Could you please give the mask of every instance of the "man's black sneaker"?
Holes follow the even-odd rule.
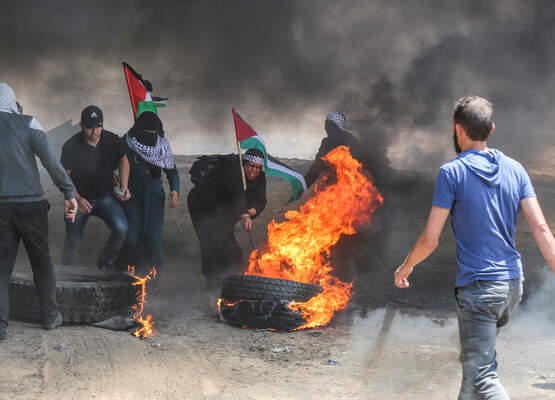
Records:
[[[44,329],[49,330],[55,329],[55,328],[63,324],[63,319],[61,313],[58,311],[56,316],[52,318],[46,318],[43,323],[43,325]]]
[[[6,328],[4,327],[0,327],[0,341],[5,339],[7,335]]]

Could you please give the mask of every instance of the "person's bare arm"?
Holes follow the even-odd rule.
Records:
[[[409,287],[408,277],[412,272],[415,266],[426,259],[438,246],[440,236],[446,221],[449,215],[450,210],[432,205],[426,226],[406,258],[402,265],[397,268],[394,274],[394,281],[395,285],[401,288],[405,288]]]
[[[128,189],[128,184],[130,169],[129,161],[126,154],[118,162],[118,168],[120,179],[121,186],[124,191],[123,195],[118,197],[118,200],[123,201],[127,201],[131,197],[130,193]]]
[[[534,237],[539,247],[541,252],[555,274],[555,241],[552,232],[547,223],[543,214],[542,210],[536,197],[529,197],[522,200],[520,204],[522,212],[532,231]]]

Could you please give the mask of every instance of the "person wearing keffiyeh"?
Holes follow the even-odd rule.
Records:
[[[314,161],[305,175],[306,184],[308,188],[317,181],[320,176],[328,174],[327,180],[319,182],[320,188],[324,185],[333,184],[336,180],[335,170],[322,158],[339,146],[347,146],[351,154],[356,159],[360,160],[357,153],[357,140],[354,135],[347,130],[347,120],[344,114],[337,112],[329,112],[325,119],[325,131],[327,135],[322,140]],[[350,262],[357,248],[363,248],[357,244],[363,240],[363,235],[359,233],[352,235],[346,235],[334,246],[334,250],[330,255],[334,268],[333,275],[344,281],[348,281],[353,280],[355,276],[354,263]]]
[[[147,111],[142,113],[133,126],[122,138],[130,165],[129,188],[132,196],[123,206],[128,222],[128,231],[116,263],[120,271],[127,270],[128,265],[135,266],[136,270],[141,272],[148,271],[153,267],[160,269],[162,262],[162,233],[164,214],[165,193],[163,189],[161,175],[163,170],[170,184],[169,208],[175,208],[179,198],[179,177],[169,142],[164,135],[163,124],[157,115],[152,112]]]
[[[245,172],[247,190],[244,192],[239,163],[239,157],[233,154],[230,160],[219,162],[209,174],[205,181],[199,183],[190,191],[187,201],[190,214],[200,244],[202,273],[206,278],[207,288],[211,290],[220,288],[221,279],[226,275],[235,272],[242,257],[242,251],[234,236],[234,226],[240,220],[244,229],[250,231],[252,227],[252,219],[256,218],[264,209],[266,205],[266,181],[263,169],[264,161],[264,155],[259,149],[251,148],[243,156],[243,168]]]
[[[348,146],[352,153],[354,147],[356,147],[357,140],[347,129],[347,122],[344,114],[337,112],[331,112],[326,116],[325,123],[325,129],[327,136],[322,141],[319,149],[311,166],[305,176],[306,186],[310,187],[323,173],[331,171],[328,165],[321,159],[332,150],[340,146]]]

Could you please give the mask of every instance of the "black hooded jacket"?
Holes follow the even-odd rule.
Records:
[[[357,141],[355,137],[348,131],[340,128],[331,120],[325,120],[325,128],[327,135],[322,141],[319,149],[315,157],[315,159],[305,176],[307,187],[310,187],[321,174],[327,171],[329,167],[326,162],[321,159],[334,149],[340,146],[345,146],[349,147],[352,153],[356,147]]]
[[[249,208],[254,208],[257,213],[253,218],[255,218],[264,210],[267,201],[266,196],[266,181],[264,172],[261,171],[259,176],[250,182],[247,178],[247,192],[244,191],[238,157],[236,155],[231,162],[223,163],[217,168],[209,174],[209,182],[203,183],[196,186],[191,190],[189,202],[191,208],[191,212],[197,212],[210,213],[219,208],[228,208],[238,220],[240,214],[247,214]]]

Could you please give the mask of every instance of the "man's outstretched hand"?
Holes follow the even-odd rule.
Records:
[[[413,269],[408,267],[404,264],[399,267],[396,270],[394,274],[394,282],[397,287],[402,288],[408,288],[410,285],[408,280],[408,276],[412,273]]]
[[[77,202],[75,198],[65,200],[65,218],[69,219],[73,224],[77,212],[78,206]]]

